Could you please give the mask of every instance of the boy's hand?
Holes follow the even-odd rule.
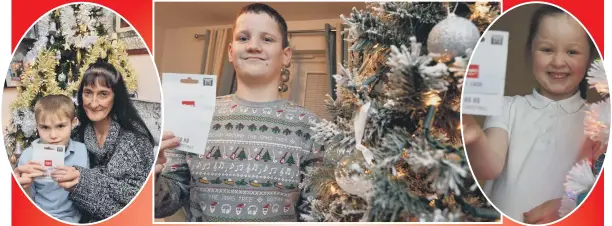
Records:
[[[26,163],[28,164],[22,165],[14,169],[14,173],[16,177],[18,183],[25,189],[29,188],[32,184],[33,182],[33,178],[42,176],[45,172],[45,168],[41,165],[38,163],[31,160]]]
[[[179,139],[175,137],[173,133],[169,131],[165,131],[163,134],[162,139],[159,150],[155,167],[155,175],[159,174],[162,170],[166,161],[165,152],[168,149],[173,148],[179,145],[180,143]]]
[[[59,166],[54,168],[57,169],[51,173],[52,178],[58,182],[59,186],[65,189],[66,190],[70,191],[74,190],[74,186],[78,184],[80,177],[80,172],[73,167],[65,166]]]

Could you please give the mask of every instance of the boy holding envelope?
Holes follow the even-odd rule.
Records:
[[[184,129],[177,127],[171,132],[164,133],[155,170],[155,218],[170,216],[182,207],[187,208],[186,222],[221,222],[225,221],[254,222],[289,222],[298,220],[299,200],[305,196],[297,185],[301,182],[300,168],[313,163],[318,151],[314,144],[312,127],[319,119],[315,114],[304,108],[281,98],[280,93],[286,91],[292,52],[288,43],[286,23],[279,13],[267,5],[256,3],[247,6],[239,13],[234,26],[229,52],[230,60],[235,68],[238,84],[236,94],[210,99],[215,108],[208,134],[191,134],[207,140],[205,147],[188,150],[195,137],[185,141]],[[185,121],[193,124],[194,118],[186,118],[187,112],[177,112]],[[182,108],[197,107],[201,104],[189,102]],[[165,78],[164,83],[176,78]],[[202,112],[198,118],[206,117]],[[164,88],[165,99],[168,93]]]
[[[36,165],[41,165],[47,170],[42,177],[35,178],[31,191],[34,202],[47,213],[60,220],[74,223],[78,223],[81,215],[77,209],[68,198],[69,192],[60,187],[57,182],[50,177],[50,172],[57,166],[72,166],[77,165],[83,167],[89,167],[88,153],[84,144],[74,141],[70,139],[72,127],[77,123],[75,115],[75,108],[72,101],[69,97],[62,95],[51,95],[41,98],[35,105],[34,110],[38,134],[40,138],[34,141],[31,147],[25,149],[18,162],[18,166],[29,164]]]

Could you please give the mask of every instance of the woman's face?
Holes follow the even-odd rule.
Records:
[[[83,99],[83,106],[88,117],[92,122],[96,122],[101,121],[108,118],[114,102],[114,95],[113,90],[105,86],[95,82],[95,85],[85,86],[83,89],[82,97]]]
[[[582,26],[574,20],[571,16],[564,14],[556,14],[543,17],[540,22],[539,28],[533,42],[531,51],[532,57],[533,73],[540,86],[540,90],[541,94],[549,98],[557,100],[568,98],[577,92],[579,84],[584,77],[589,64],[590,54],[590,49],[588,37]]]
[[[263,13],[258,14],[252,13],[246,13],[239,16],[236,21],[232,42],[229,47],[229,60],[233,64],[237,74],[247,78],[251,81],[255,81],[259,83],[278,82],[283,65],[289,64],[291,59],[291,48],[282,48],[282,43],[283,37],[276,21],[270,15]]]

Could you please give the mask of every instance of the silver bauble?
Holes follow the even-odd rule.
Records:
[[[341,158],[339,162],[335,171],[335,176],[337,184],[339,185],[341,189],[350,194],[357,195],[365,199],[366,194],[371,190],[373,181],[373,175],[369,169],[361,151],[355,149],[352,153]]]
[[[67,77],[64,73],[62,73],[58,75],[58,81],[63,82],[65,82]]]
[[[449,57],[464,55],[466,54],[466,50],[473,49],[476,45],[480,37],[480,33],[476,25],[469,20],[455,15],[456,14],[450,14],[447,18],[436,24],[428,35],[427,48],[429,53],[435,53],[445,55]]]

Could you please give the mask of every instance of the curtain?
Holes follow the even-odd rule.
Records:
[[[203,65],[203,74],[213,75],[217,75],[217,92],[222,83],[222,79],[223,71],[225,63],[228,59],[228,49],[231,38],[231,28],[220,28],[218,29],[213,29],[207,30],[207,43],[205,46],[205,55]]]

